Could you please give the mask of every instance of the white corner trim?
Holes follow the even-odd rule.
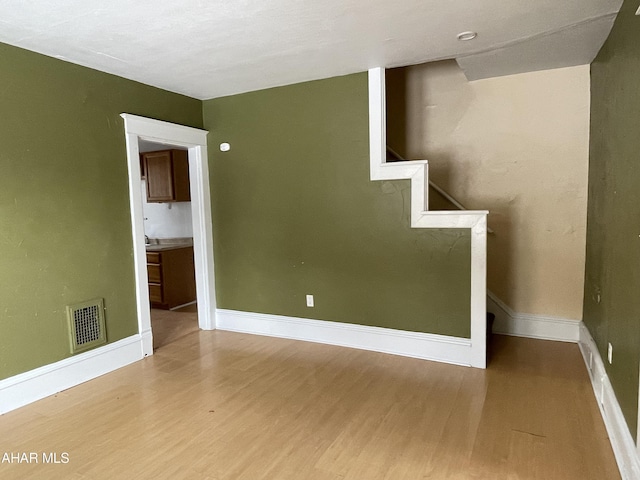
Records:
[[[483,222],[486,223],[486,217],[489,211],[473,211],[469,210],[459,211],[424,211],[420,213],[412,224],[412,228],[467,228],[472,229],[479,225]]]
[[[145,340],[141,335],[137,334],[121,340],[27,372],[16,375],[0,381],[0,415],[100,376],[144,358],[143,347]]]
[[[427,160],[417,160],[386,163],[386,113],[385,68],[372,68],[368,73],[369,105],[370,171],[370,179],[374,181],[407,179],[411,181],[411,228],[467,228],[471,230],[471,299],[470,303],[471,347],[472,352],[470,365],[479,368],[486,368],[486,289],[487,211],[429,211],[428,196],[429,172]]]
[[[385,69],[379,67],[368,70],[369,124],[370,180],[381,180],[380,176],[382,172],[382,165],[386,163],[386,112]]]
[[[579,346],[589,373],[594,393],[604,421],[618,466],[623,480],[635,480],[640,478],[640,459],[635,445],[612,387],[596,344],[586,326],[581,323],[579,331]]]
[[[494,333],[516,336],[558,341],[571,342],[575,343],[579,341],[579,332],[581,321],[547,316],[517,313],[515,312],[490,291],[487,291],[487,311],[494,313],[495,317],[493,328]]]
[[[218,309],[216,317],[216,328],[221,330],[277,337],[354,348],[466,366],[470,366],[473,361],[471,340],[447,336],[344,323],[267,314]]]

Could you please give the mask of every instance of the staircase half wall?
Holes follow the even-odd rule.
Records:
[[[471,229],[471,269],[470,274],[471,302],[470,309],[471,337],[469,341],[469,352],[467,361],[471,367],[486,368],[486,261],[487,239],[487,211],[462,210],[458,211],[429,211],[428,198],[428,160],[416,160],[386,163],[385,74],[384,68],[369,69],[370,175],[372,181],[407,179],[411,180],[411,228],[431,228],[435,229],[448,228]]]

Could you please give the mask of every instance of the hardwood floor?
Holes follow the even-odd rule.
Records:
[[[197,315],[197,304],[192,304],[177,310],[151,309],[151,322],[152,326],[154,350],[169,344],[185,335],[195,332],[199,330]]]
[[[0,417],[0,452],[43,452],[68,453],[67,464],[0,464],[0,478],[5,479],[290,479],[302,480],[531,479],[615,479],[620,477],[577,345],[509,337],[495,337],[492,361],[486,371],[339,347],[219,331],[196,331],[185,335],[158,349],[155,356]]]

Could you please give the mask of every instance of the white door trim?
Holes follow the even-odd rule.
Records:
[[[138,320],[139,332],[143,340],[142,347],[144,356],[153,354],[146,258],[146,251],[144,243],[144,223],[142,205],[138,140],[141,139],[163,144],[188,148],[193,225],[193,237],[199,328],[206,330],[215,329],[215,317],[216,307],[211,208],[206,138],[208,131],[123,113],[128,163],[130,200]]]

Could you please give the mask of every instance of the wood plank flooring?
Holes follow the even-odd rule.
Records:
[[[151,321],[153,337],[154,350],[169,344],[175,341],[181,337],[199,330],[197,315],[197,304],[192,304],[177,310],[151,309]]]
[[[620,477],[577,345],[509,337],[495,337],[492,360],[486,371],[339,347],[219,331],[195,331],[162,346],[150,358],[0,417],[0,453],[41,452],[69,453],[67,464],[0,463],[0,479],[78,479],[343,480],[489,479],[600,480]]]

